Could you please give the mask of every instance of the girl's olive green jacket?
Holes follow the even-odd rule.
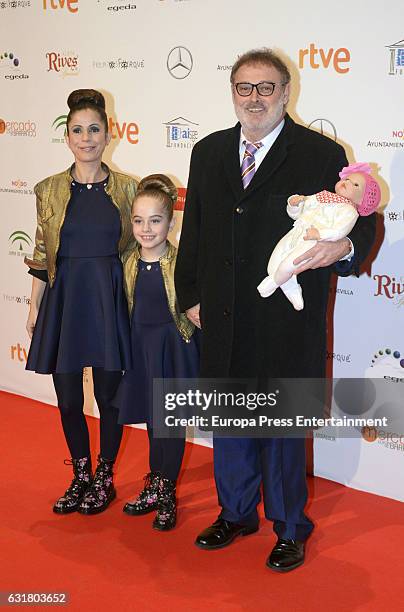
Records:
[[[177,254],[177,250],[172,244],[168,242],[168,247],[166,252],[159,260],[165,288],[169,309],[178,330],[184,340],[188,343],[194,331],[194,326],[184,314],[180,312],[179,306],[176,298],[174,280],[174,273]],[[124,261],[124,277],[125,291],[127,296],[130,315],[134,306],[134,292],[138,269],[138,262],[140,258],[140,250],[137,243],[134,250],[126,254]]]

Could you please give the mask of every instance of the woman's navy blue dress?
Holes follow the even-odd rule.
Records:
[[[81,371],[83,367],[92,366],[111,371],[126,370],[131,364],[129,316],[123,288],[123,276],[122,265],[118,255],[118,244],[121,233],[120,213],[104,190],[107,182],[92,184],[91,190],[84,184],[72,183],[71,196],[60,235],[60,246],[57,259],[57,275],[52,289],[48,283],[45,289],[32,340],[26,368],[41,373],[71,373]]]
[[[123,424],[134,423],[147,423],[152,426],[153,405],[152,400],[153,378],[194,378],[198,376],[199,364],[199,354],[196,333],[191,337],[190,342],[186,342],[179,333],[169,309],[164,283],[159,262],[150,263],[139,260],[134,295],[134,305],[131,324],[131,342],[133,362],[133,368],[124,374],[113,403],[119,410],[119,422]]]

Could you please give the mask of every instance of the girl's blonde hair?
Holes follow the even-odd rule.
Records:
[[[168,176],[161,174],[153,174],[145,177],[139,183],[134,202],[134,204],[139,196],[144,195],[156,198],[162,205],[165,211],[167,212],[169,220],[171,220],[173,216],[174,205],[177,200],[178,194],[176,187]]]

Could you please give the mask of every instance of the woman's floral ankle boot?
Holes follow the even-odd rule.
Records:
[[[65,492],[63,496],[58,499],[53,507],[53,511],[58,514],[68,514],[77,511],[80,504],[92,481],[91,462],[91,457],[84,457],[77,459],[66,460],[63,462],[67,465],[72,465],[74,477],[69,487]]]

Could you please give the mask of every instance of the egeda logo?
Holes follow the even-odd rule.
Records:
[[[12,66],[14,67],[18,67],[20,62],[18,58],[14,56],[14,53],[10,52],[11,53],[6,52],[2,54],[0,54],[0,62],[4,62],[3,66],[7,64]]]
[[[367,442],[377,442],[393,450],[404,451],[404,415],[402,398],[403,394],[404,374],[404,366],[403,351],[387,347],[376,351],[371,360],[371,364],[366,369],[362,378],[342,378],[337,380],[333,392],[333,413],[337,416],[348,415],[359,419],[352,431],[352,438],[359,434]]]
[[[15,52],[9,51],[5,51],[0,54],[0,69],[3,74],[5,79],[13,81],[23,79],[28,79],[29,75],[23,73],[21,69],[21,65],[20,58],[16,56]]]
[[[109,2],[107,2],[107,6],[105,8],[108,12],[116,13],[129,10],[134,10],[138,7],[132,2],[122,2],[113,4]],[[105,0],[97,0],[98,5],[99,4],[103,2],[105,3]]]
[[[399,350],[395,350],[388,348],[380,349],[374,354],[370,368],[367,369],[365,375],[370,378],[383,378],[396,381],[402,380],[404,383],[404,353]]]
[[[362,428],[362,437],[368,442],[375,442],[387,449],[400,452],[404,452],[404,415],[402,399],[403,395],[404,371],[404,356],[403,351],[387,347],[376,351],[371,361],[371,365],[365,372],[365,379],[373,379],[366,381],[374,385],[374,400],[371,408],[375,416],[381,416],[386,418],[387,423],[386,427]],[[376,379],[382,379],[379,383]]]

